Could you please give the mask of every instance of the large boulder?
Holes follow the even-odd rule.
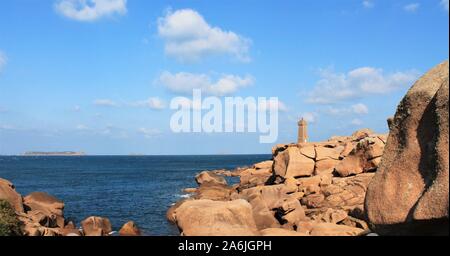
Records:
[[[133,221],[130,221],[128,222],[122,226],[122,227],[119,231],[119,235],[122,236],[140,236],[142,235],[141,231],[138,227]]]
[[[263,167],[267,167],[267,165],[260,165],[258,168],[256,164],[254,168],[247,169],[241,172],[240,173],[240,189],[244,189],[253,187],[266,184],[269,179],[270,179],[272,175],[272,171],[271,167],[269,168],[261,168]]]
[[[229,201],[233,192],[235,192],[235,188],[225,185],[219,183],[215,183],[207,182],[208,183],[204,183],[198,188],[194,197],[196,199],[206,199],[218,201]]]
[[[294,147],[289,147],[284,151],[280,153],[275,157],[274,164],[274,172],[276,176],[284,178],[291,177],[295,177],[293,178],[300,177],[310,176],[314,173],[315,161],[301,153],[298,147]]]
[[[188,200],[189,199],[185,199],[180,201],[179,201],[175,203],[167,210],[166,214],[166,218],[170,223],[175,224],[176,224],[176,211],[182,204]]]
[[[315,147],[316,155],[316,161],[319,161],[327,159],[332,159],[339,160],[341,152],[342,152],[344,148],[337,147],[331,148],[333,147],[328,147],[319,145]]]
[[[25,211],[24,210],[22,200],[22,196],[18,193],[16,191],[14,186],[10,181],[0,178],[0,200],[6,200],[12,206],[15,211],[20,213]]]
[[[207,171],[203,171],[195,177],[197,184],[200,185],[207,183],[216,184],[227,185],[227,183],[224,177],[218,175],[212,172]]]
[[[187,201],[177,208],[175,213],[178,226],[184,236],[248,236],[257,235],[257,230],[255,222],[253,218],[252,207],[247,201],[241,199],[233,201],[225,202],[206,200],[199,200]]]
[[[258,163],[254,164],[253,168],[257,170],[260,169],[271,169],[273,164],[273,161],[271,160],[267,160],[269,161],[265,161]]]
[[[48,194],[44,192],[34,192],[24,197],[24,206],[27,213],[30,216],[44,227],[53,228],[59,227],[60,228],[64,228],[64,216],[63,212],[64,208],[64,203],[60,200],[55,197]]]
[[[100,217],[91,216],[81,222],[82,229],[85,236],[105,236],[109,235],[112,231],[112,227],[110,222],[109,219]]]
[[[325,196],[325,200],[322,204],[322,206],[333,208],[339,208],[346,207],[350,208],[359,206],[363,204],[366,194],[367,188],[375,173],[364,173],[359,175],[343,178],[333,178],[332,184],[322,188],[322,192]]]
[[[336,173],[343,177],[358,174],[365,172],[373,171],[377,169],[385,146],[385,143],[377,136],[368,136],[358,142],[355,147],[345,159],[341,161],[336,165],[335,169]]]
[[[259,230],[261,229],[270,228],[276,228],[280,227],[280,223],[278,221],[275,217],[275,212],[268,208],[268,207],[260,195],[256,194],[252,194],[248,199],[248,200],[252,207],[253,215],[255,222],[256,225]]]
[[[307,234],[290,230],[285,229],[281,228],[268,228],[260,231],[262,236],[273,236],[271,237],[278,236],[286,237],[291,236],[308,236]]]
[[[449,65],[447,61],[440,64],[431,70],[416,82],[399,104],[394,118],[390,120],[390,132],[379,169],[369,186],[365,202],[367,217],[373,229],[380,234],[449,234],[448,218],[449,204],[449,183],[448,122],[448,89]]]
[[[352,134],[352,138],[355,140],[360,140],[365,138],[375,133],[370,129],[366,128],[363,129],[359,130],[355,132]]]
[[[310,233],[311,236],[356,236],[364,234],[365,231],[362,229],[348,226],[344,225],[339,225],[331,223],[321,223],[314,225]]]

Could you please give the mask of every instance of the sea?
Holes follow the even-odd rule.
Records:
[[[16,186],[16,190],[23,196],[36,191],[46,192],[65,202],[65,218],[73,221],[79,225],[81,221],[90,216],[97,216],[106,217],[112,222],[113,230],[118,231],[123,224],[131,220],[139,226],[145,235],[154,236],[175,236],[180,234],[177,228],[166,220],[166,212],[172,204],[190,195],[183,193],[183,189],[197,186],[194,178],[196,174],[204,170],[231,169],[238,167],[248,166],[261,161],[269,160],[272,155],[202,155],[200,156],[45,156],[0,156],[0,177],[9,180]],[[227,177],[228,183],[231,184],[239,182],[238,178]]]

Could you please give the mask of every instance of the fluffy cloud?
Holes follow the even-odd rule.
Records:
[[[158,110],[164,109],[166,106],[165,102],[161,99],[156,97],[152,97],[146,100],[134,102],[130,104],[131,106],[138,107],[145,107],[153,109]]]
[[[405,86],[410,86],[414,80],[418,79],[419,73],[414,70],[403,72],[399,72],[388,74],[384,74],[383,70],[371,67],[361,67],[353,70],[347,73],[336,73],[331,70],[321,70],[320,75],[321,79],[318,81],[313,89],[309,94],[306,101],[309,103],[324,104],[329,104],[351,99],[362,98],[369,95],[378,94],[385,94]]]
[[[352,111],[357,114],[368,114],[369,112],[368,107],[365,105],[361,103],[359,103],[352,106]]]
[[[108,99],[98,99],[94,101],[93,104],[97,106],[99,106],[114,107],[118,106],[118,104],[112,100]]]
[[[6,56],[1,50],[0,52],[0,73],[6,64],[7,62],[7,60]]]
[[[283,112],[287,112],[288,110],[288,108],[285,103],[279,100],[277,101],[270,99],[267,102],[266,106],[258,106],[258,110],[264,112],[266,112],[270,110],[275,110],[275,108],[279,111]]]
[[[83,131],[89,130],[89,127],[85,126],[87,125],[80,124],[76,126],[76,130]]]
[[[355,126],[359,126],[363,125],[363,121],[362,121],[359,119],[353,119],[350,123]]]
[[[0,130],[15,130],[16,128],[14,126],[10,125],[8,125],[0,124]]]
[[[420,4],[418,3],[410,3],[412,4],[408,4],[403,7],[403,8],[405,11],[413,13],[417,11],[420,6]]]
[[[138,131],[140,134],[144,135],[145,138],[152,138],[160,136],[162,133],[161,131],[157,129],[143,128],[139,128]]]
[[[232,94],[236,92],[240,89],[252,85],[254,82],[254,78],[248,75],[243,77],[232,75],[222,75],[217,81],[213,81],[207,74],[196,74],[184,72],[173,74],[166,71],[159,76],[158,82],[168,88],[171,92],[190,95],[194,89],[201,89],[202,93],[210,95],[221,96]]]
[[[441,1],[440,3],[443,8],[448,12],[449,10],[449,0],[441,0]]]
[[[314,123],[316,122],[317,114],[318,113],[310,112],[306,112],[302,114],[302,118],[309,123]]]
[[[329,108],[324,111],[326,113],[334,116],[345,115],[355,114],[360,115],[364,115],[369,113],[369,109],[368,108],[365,104],[359,103],[357,104],[355,104],[349,107],[337,108],[332,106],[328,107]]]
[[[126,5],[128,0],[60,0],[55,4],[55,8],[57,12],[69,18],[80,21],[92,21],[96,20],[105,16],[110,16],[115,14],[122,15],[126,14],[127,10]]]
[[[246,62],[250,61],[248,54],[250,44],[250,40],[231,31],[225,31],[218,27],[214,27],[207,23],[203,17],[197,11],[190,9],[184,9],[173,12],[168,12],[165,16],[158,19],[158,35],[165,40],[165,50],[166,54],[173,57],[182,62],[188,62],[197,61],[204,57],[209,55],[222,54],[230,55],[241,61]]]
[[[374,5],[373,1],[369,0],[364,0],[362,3],[365,8],[373,8],[374,6]]]

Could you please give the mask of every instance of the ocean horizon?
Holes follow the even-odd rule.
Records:
[[[136,155],[94,156],[90,155],[80,156],[0,156],[0,177],[11,181],[16,186],[16,190],[23,196],[36,191],[46,192],[65,202],[65,218],[78,223],[90,216],[98,216],[110,219],[114,231],[118,231],[123,224],[131,220],[137,223],[145,235],[160,236],[175,236],[180,234],[177,228],[166,220],[166,212],[171,205],[183,198],[189,197],[189,194],[183,193],[183,188],[196,187],[195,175],[203,170],[230,169],[251,165],[258,162],[270,159],[272,155],[258,154],[256,155],[206,155],[148,156]],[[239,178],[227,177],[228,183],[238,182]]]

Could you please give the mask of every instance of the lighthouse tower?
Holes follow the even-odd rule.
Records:
[[[307,128],[307,124],[306,119],[305,121],[303,117],[298,123],[298,144],[302,143],[306,143],[308,139]]]

